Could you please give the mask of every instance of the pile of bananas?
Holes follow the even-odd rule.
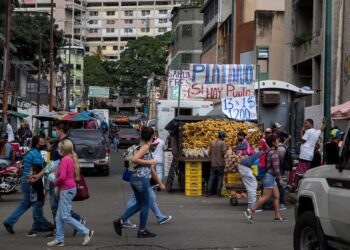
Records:
[[[211,142],[217,139],[219,131],[226,131],[226,136],[225,141],[227,145],[231,147],[237,145],[237,134],[240,130],[247,134],[247,139],[254,147],[257,146],[259,139],[263,136],[258,126],[250,123],[238,122],[234,122],[226,120],[203,120],[203,121],[184,124],[183,129],[183,145],[184,151],[191,149],[199,149],[208,148],[210,143]]]

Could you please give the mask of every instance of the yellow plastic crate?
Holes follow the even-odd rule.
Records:
[[[195,190],[185,189],[185,196],[202,196],[202,192],[201,188],[200,190]]]
[[[185,183],[202,183],[202,179],[201,176],[186,176],[185,181]]]
[[[190,171],[194,170],[201,171],[202,169],[202,163],[200,162],[185,162],[185,167],[186,171],[188,170],[192,170]]]
[[[201,170],[197,171],[199,170],[186,170],[185,172],[186,176],[202,176],[202,172]]]
[[[202,186],[202,181],[198,182],[186,182],[185,185],[186,190],[187,188],[192,189],[198,189],[200,188],[201,190]]]
[[[241,181],[241,177],[239,173],[228,173],[226,176],[226,184],[232,185],[230,184],[236,184],[236,183]]]

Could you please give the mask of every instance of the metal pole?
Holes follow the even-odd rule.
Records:
[[[324,72],[324,116],[327,121],[327,126],[324,132],[324,142],[328,142],[327,141],[329,137],[329,133],[331,121],[331,102],[332,70],[332,25],[332,0],[326,0],[326,9],[325,32],[325,49]]]
[[[180,114],[180,105],[181,93],[182,77],[182,68],[180,71],[180,79],[178,87],[178,107],[176,116],[179,116]]]
[[[235,0],[232,0],[231,2],[232,6],[231,13],[231,46],[230,61],[233,65],[235,61],[235,57],[234,59],[235,52],[234,50],[235,48],[234,44],[235,34],[234,36],[235,29],[234,27],[235,23],[234,19],[235,17],[234,12],[235,14]]]
[[[258,84],[258,95],[257,99],[258,109],[258,124],[260,124],[261,118],[261,106],[260,108],[261,102],[261,97],[260,80],[260,65],[256,65],[256,73]]]
[[[3,84],[3,97],[2,101],[3,111],[2,117],[3,125],[3,131],[6,132],[7,115],[8,109],[8,92],[10,77],[10,69],[11,65],[10,60],[10,40],[11,24],[12,6],[12,2],[11,0],[7,0],[7,4],[6,25],[6,33],[5,35],[6,37],[4,45],[4,53],[3,74],[4,79]]]
[[[40,93],[41,81],[41,77],[42,59],[42,33],[40,33],[39,36],[39,47],[38,51],[39,57],[38,68],[38,72],[37,89],[36,101],[37,103],[37,116],[40,112]],[[38,135],[39,129],[38,120],[35,126],[35,130],[37,135]]]
[[[68,78],[66,82],[66,110],[68,111],[70,110],[69,106],[70,92],[71,76],[71,36],[69,39],[69,53],[68,58],[69,56],[68,63]]]
[[[51,112],[53,109],[53,101],[54,83],[54,75],[53,77],[54,71],[54,43],[53,28],[54,30],[53,24],[54,26],[53,17],[53,0],[51,0],[51,17],[50,22],[51,20],[50,27],[50,83],[49,102],[49,111]]]

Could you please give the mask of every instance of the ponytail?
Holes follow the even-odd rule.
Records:
[[[73,151],[71,155],[70,155],[72,158],[74,162],[75,180],[78,181],[76,182],[80,181],[80,167],[78,158],[77,154]]]

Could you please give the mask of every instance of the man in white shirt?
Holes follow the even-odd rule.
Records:
[[[320,130],[313,129],[314,123],[312,119],[308,119],[304,121],[304,126],[301,130],[300,134],[301,138],[301,143],[299,159],[299,163],[297,167],[296,175],[295,180],[294,190],[298,187],[299,179],[303,177],[306,172],[310,169],[311,163],[313,159],[314,155],[315,146],[318,141],[322,131],[326,128],[327,123],[325,117],[322,122],[322,126]]]
[[[7,126],[6,128],[6,132],[8,136],[8,142],[10,142],[10,143],[14,141],[14,136],[13,129],[10,123],[10,121],[9,120],[6,126]]]

